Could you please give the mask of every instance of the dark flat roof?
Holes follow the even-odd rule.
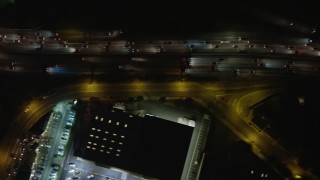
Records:
[[[87,132],[82,139],[83,141],[81,149],[83,150],[80,156],[86,159],[94,161],[100,164],[119,168],[136,173],[151,177],[162,179],[180,179],[182,174],[183,169],[191,138],[193,130],[192,127],[187,126],[152,116],[148,116],[142,117],[130,114],[117,109],[104,109],[100,108],[90,115],[90,121]]]

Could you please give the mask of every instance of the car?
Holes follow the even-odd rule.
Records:
[[[210,65],[209,67],[209,71],[215,71],[216,70],[216,66],[214,65]]]
[[[63,156],[64,155],[64,151],[62,150],[58,150],[58,155]]]
[[[294,68],[287,68],[286,71],[290,73],[295,73],[295,72]]]
[[[70,161],[69,166],[74,167],[75,167],[75,163],[71,163]]]
[[[237,51],[242,54],[247,54],[249,52],[243,49],[241,49]]]
[[[51,171],[49,176],[52,177],[56,177],[57,176],[57,172],[53,171]]]
[[[236,75],[239,75],[240,74],[240,70],[239,69],[236,69],[232,70],[232,73]]]
[[[249,74],[255,74],[255,71],[253,70],[249,70]]]
[[[17,37],[21,40],[25,40],[27,38],[25,36],[21,35],[20,35]]]
[[[287,46],[288,51],[289,50],[292,50],[293,48],[293,46]]]
[[[10,65],[9,69],[14,70],[15,70],[15,62],[12,62]]]
[[[260,68],[265,68],[265,64],[263,63],[259,63],[256,65]]]
[[[285,64],[284,67],[287,68],[291,68],[291,65],[289,64]]]
[[[66,124],[71,126],[74,120],[73,118],[68,118]]]
[[[38,46],[40,47],[35,48],[39,51],[42,50],[45,46],[46,45],[42,43]]]
[[[133,48],[132,47],[131,52],[139,52],[139,49]]]
[[[68,138],[70,136],[68,135],[63,134],[63,137]]]
[[[124,47],[128,48],[132,47],[130,46],[135,44],[134,43],[133,41],[129,41],[125,43],[127,44],[124,45]]]
[[[56,34],[53,34],[50,38],[53,40],[57,41],[61,40],[58,33],[54,33]]]
[[[294,61],[293,60],[289,60],[288,59],[287,64],[293,65],[294,63]]]
[[[45,44],[45,41],[40,41],[37,43],[41,45]]]
[[[68,118],[67,122],[73,123],[74,122],[74,118]]]
[[[190,58],[183,58],[183,62],[185,66],[189,67],[191,62]]]
[[[71,173],[74,173],[75,171],[75,169],[72,169],[67,172]]]
[[[238,48],[238,45],[233,45],[233,48]]]
[[[315,66],[314,71],[320,71],[320,67],[316,67]]]
[[[45,37],[39,36],[38,38],[38,42],[43,42],[45,39]]]
[[[110,32],[110,31],[106,33],[105,36],[112,36],[113,34],[113,32]]]
[[[214,46],[213,44],[213,48],[219,48],[219,45],[215,44]]]
[[[161,46],[159,46],[158,51],[160,53],[165,51],[165,49]]]
[[[93,174],[90,175],[89,176],[88,174],[87,179],[91,179],[95,177],[94,176]]]
[[[75,48],[75,52],[77,53],[81,52],[81,48]]]

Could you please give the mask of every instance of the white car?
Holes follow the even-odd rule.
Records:
[[[89,176],[88,174],[87,179],[91,179],[95,177],[94,176],[93,174],[90,175]]]
[[[75,163],[69,163],[69,166],[74,167],[75,167]]]

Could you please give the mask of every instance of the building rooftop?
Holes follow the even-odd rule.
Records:
[[[143,117],[132,115],[122,110],[112,108],[106,109],[101,106],[94,110],[88,118],[89,123],[86,133],[82,136],[80,146],[82,158],[94,161],[98,164],[102,164],[107,167],[113,167],[150,177],[162,179],[180,179],[181,177],[191,138],[194,127],[191,127],[165,120],[151,115],[147,115]]]

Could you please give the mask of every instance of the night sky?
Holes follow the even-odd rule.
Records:
[[[263,23],[259,14],[265,11],[276,15],[309,24],[313,26],[317,26],[317,17],[320,17],[320,13],[317,9],[320,5],[320,0],[316,3],[309,3],[305,1],[296,2],[284,1],[279,2],[275,1],[265,0],[256,2],[240,1],[214,0],[210,2],[202,0],[198,1],[186,0],[161,0],[156,1],[122,0],[107,1],[95,0],[80,1],[74,0],[63,1],[63,0],[48,1],[40,0],[16,0],[16,4],[7,4],[1,8],[0,15],[0,21],[3,26],[18,28],[30,28],[39,26],[51,28],[54,27],[75,27],[97,29],[115,29],[120,28],[138,32],[148,32],[152,31],[157,32],[169,32],[173,31],[181,33],[202,31],[206,32],[217,29],[221,25],[232,28],[242,26],[252,25],[261,26],[259,23]]]

